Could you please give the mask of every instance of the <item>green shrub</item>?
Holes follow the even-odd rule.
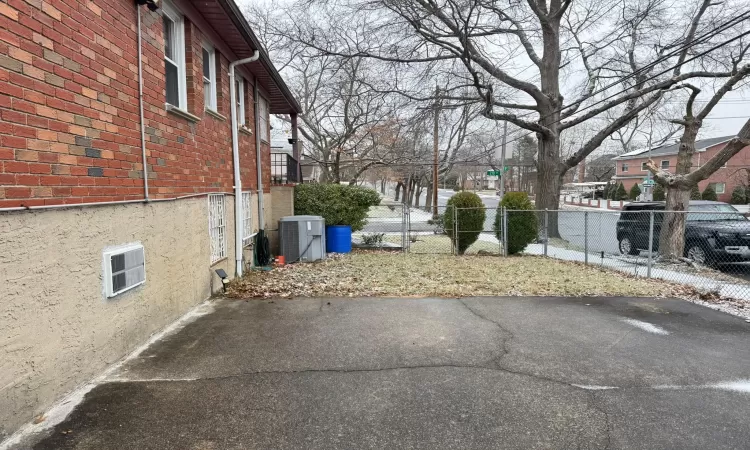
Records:
[[[374,233],[370,234],[363,234],[361,238],[363,244],[367,246],[382,246],[383,240],[385,233]]]
[[[641,190],[637,183],[632,186],[629,192],[629,196],[630,200],[635,201],[641,193]]]
[[[624,187],[623,183],[619,183],[618,187],[617,188],[614,200],[628,200],[628,194],[625,188]]]
[[[701,193],[698,186],[696,185],[692,187],[690,199],[693,200],[701,200],[702,198]]]
[[[508,210],[508,215],[507,222],[508,230],[507,237],[508,243],[507,254],[516,254],[524,250],[528,245],[537,239],[538,229],[538,224],[536,215],[533,211],[533,207],[526,192],[511,192],[505,194],[499,206],[504,207]],[[498,210],[493,227],[498,240],[502,241],[502,215]]]
[[[350,225],[353,231],[361,230],[365,226],[369,208],[380,204],[380,196],[375,190],[357,186],[351,186],[336,184],[325,184],[311,183],[309,184],[300,184],[295,187],[295,215],[314,215],[324,217],[326,225]]]
[[[483,229],[486,216],[484,205],[479,196],[471,192],[465,191],[454,195],[448,200],[445,213],[443,216],[443,226],[446,234],[451,237],[454,246],[457,250],[458,254],[462,254],[477,240],[479,235]],[[453,207],[457,209],[456,213],[458,222],[457,226],[458,242],[455,242],[453,218],[454,220],[454,211]]]
[[[656,201],[665,201],[666,197],[665,191],[663,186],[659,184],[656,184],[653,191],[653,200]]]
[[[701,197],[703,201],[704,200],[717,201],[718,199],[717,195],[712,185],[710,183],[703,192]]]
[[[748,204],[747,193],[747,189],[743,186],[740,185],[735,187],[732,192],[730,203],[733,204]]]

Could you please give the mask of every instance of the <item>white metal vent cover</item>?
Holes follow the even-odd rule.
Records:
[[[104,282],[105,294],[108,298],[112,297],[145,283],[146,279],[145,266],[145,253],[143,245],[137,243],[105,249],[103,254]]]

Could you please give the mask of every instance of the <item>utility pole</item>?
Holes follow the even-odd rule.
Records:
[[[501,155],[499,183],[499,194],[500,200],[501,202],[505,192],[504,193],[505,170],[504,172],[505,164],[506,147],[507,137],[507,121],[504,121],[503,135],[503,139],[501,149]]]
[[[433,146],[433,155],[434,159],[433,166],[432,184],[433,210],[433,219],[437,219],[438,215],[438,161],[439,157],[438,144],[438,131],[439,113],[440,109],[439,104],[439,87],[436,85],[435,113],[434,114]]]

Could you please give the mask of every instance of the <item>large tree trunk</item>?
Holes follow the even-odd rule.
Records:
[[[381,181],[381,186],[380,191],[382,195],[385,195],[386,193],[386,178],[383,178],[379,181]]]
[[[426,190],[425,211],[429,212],[432,210],[433,200],[432,196],[433,188],[433,184],[430,182],[427,183]]]
[[[559,198],[564,174],[561,170],[559,160],[559,137],[552,139],[544,138],[539,140],[539,159],[537,169],[537,188],[535,206],[536,210],[543,210],[548,209],[556,212],[559,208]],[[548,234],[551,237],[560,237],[558,226],[558,213],[549,213]],[[540,223],[540,231],[544,223]],[[544,217],[540,214],[540,220]]]
[[[662,226],[659,244],[659,252],[664,258],[675,259],[683,256],[686,215],[685,213],[688,209],[690,198],[690,192],[693,186],[685,183],[666,186],[666,212]],[[690,174],[693,156],[695,152],[695,143],[700,124],[691,117],[687,121],[681,140],[677,158],[675,174],[680,175]],[[670,213],[672,210],[679,213]]]
[[[547,25],[542,27],[543,45],[544,50],[540,70],[540,84],[541,90],[545,97],[544,101],[539,104],[540,124],[550,131],[546,133],[538,133],[538,155],[536,209],[542,210],[546,209],[555,210],[559,209],[559,198],[564,170],[560,161],[560,134],[559,125],[561,121],[561,108],[563,100],[560,90],[559,76],[561,59],[560,42],[560,17],[549,18]],[[548,235],[552,237],[559,237],[557,213],[549,215],[549,222]]]
[[[396,185],[394,201],[398,202],[399,201],[399,197],[403,186],[404,186],[402,182],[400,181],[398,181]]]
[[[415,197],[414,206],[415,208],[419,208],[420,204],[420,199],[423,189],[421,182],[422,181],[417,181],[415,187]]]
[[[668,187],[666,195],[666,212],[663,219],[659,240],[659,252],[662,257],[670,259],[676,259],[683,256],[685,240],[684,239],[684,233],[686,218],[686,213],[679,211],[687,211],[691,193],[689,188],[686,190],[675,187]],[[670,211],[677,211],[673,213]]]

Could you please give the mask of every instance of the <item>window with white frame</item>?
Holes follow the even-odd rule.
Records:
[[[724,194],[726,189],[726,184],[724,183],[709,183],[709,186],[712,187],[716,194]]]
[[[269,114],[268,103],[265,98],[259,95],[258,103],[259,125],[259,131],[260,139],[267,142],[269,141]]]
[[[202,48],[203,64],[204,103],[206,109],[213,111],[216,111],[217,107],[217,89],[216,68],[215,51],[213,47],[204,43]]]
[[[225,196],[222,194],[211,194],[208,196],[209,204],[209,225],[210,239],[211,261],[212,264],[226,257],[227,252],[226,237],[225,202]]]
[[[665,170],[669,169],[670,165],[670,164],[669,160],[662,160],[661,163],[661,169]]]
[[[185,109],[187,104],[186,78],[185,61],[185,44],[184,21],[182,15],[168,3],[165,2],[162,7],[163,15],[164,55],[165,62],[166,94],[166,103],[181,109]]]
[[[628,165],[627,163],[623,163],[621,166],[621,171],[624,172],[628,172]]]
[[[241,127],[246,125],[245,110],[245,96],[244,89],[245,85],[244,80],[241,76],[237,75],[235,85],[235,90],[236,94],[235,105],[237,112],[237,122]]]
[[[648,170],[647,166],[647,162],[642,162],[641,166],[641,170],[643,171],[647,171]]]
[[[242,199],[243,215],[242,220],[243,228],[242,226],[243,234],[243,247],[251,244],[252,240],[253,231],[252,216],[252,201],[251,203],[252,195],[250,192],[242,192]]]

